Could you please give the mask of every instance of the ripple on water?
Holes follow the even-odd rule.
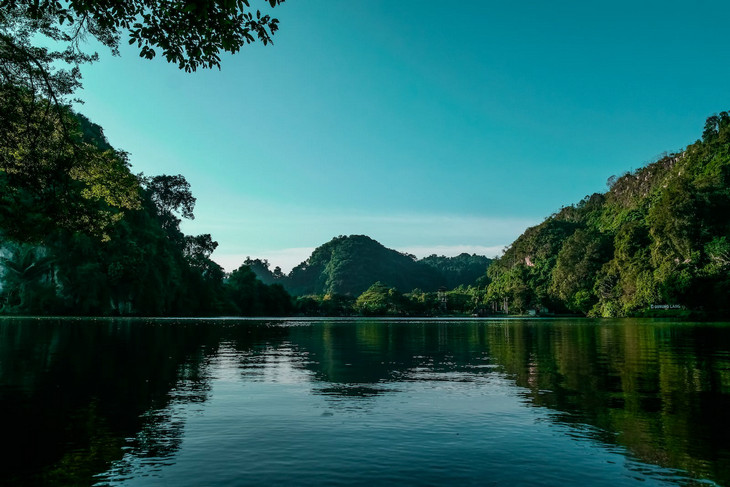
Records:
[[[101,485],[394,484],[563,485],[693,484],[692,476],[730,485],[728,436],[721,426],[730,406],[730,334],[727,327],[624,321],[502,321],[212,320],[158,320],[149,325],[142,320],[104,326],[74,322],[74,327],[24,323],[24,329],[3,328],[3,340],[14,347],[0,347],[0,363],[13,365],[2,370],[4,405],[14,406],[11,438],[24,428],[39,436],[34,448],[60,439],[74,446],[45,456],[67,462],[46,465],[44,472],[58,472],[61,465],[106,470],[94,479]],[[36,427],[26,410],[48,420]],[[85,343],[109,352],[91,354]]]

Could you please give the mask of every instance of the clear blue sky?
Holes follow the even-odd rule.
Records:
[[[265,257],[287,269],[304,259],[312,248],[340,234],[366,233],[389,247],[425,255],[432,252],[454,254],[464,250],[494,254],[524,230],[560,208],[604,188],[607,177],[642,166],[666,151],[676,151],[699,138],[706,116],[730,108],[730,41],[727,36],[730,5],[722,1],[600,2],[459,2],[360,0],[288,0],[273,12],[282,21],[273,46],[253,45],[223,59],[222,69],[187,74],[159,59],[144,61],[123,41],[122,56],[114,57],[100,49],[101,61],[84,69],[83,112],[102,127],[113,146],[130,152],[134,172],[186,175],[198,200],[195,221],[183,224],[187,233],[210,233],[221,244],[213,257],[231,271],[247,256]]]

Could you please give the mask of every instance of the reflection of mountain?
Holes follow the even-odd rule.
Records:
[[[309,353],[311,360],[307,365],[315,374],[316,378],[331,387],[341,384],[372,384],[405,380],[409,380],[411,374],[420,369],[427,369],[433,375],[443,372],[469,371],[472,366],[483,364],[489,350],[485,327],[461,326],[443,322],[386,322],[375,320],[359,320],[354,322],[323,322],[321,326],[293,329],[290,340]]]
[[[531,404],[549,408],[555,421],[581,428],[590,424],[597,441],[623,446],[643,461],[686,470],[721,483],[730,483],[730,440],[719,426],[730,407],[730,339],[726,328],[641,322],[525,321],[388,321],[372,320],[324,321],[298,326],[262,321],[182,321],[0,320],[0,406],[9,419],[4,436],[14,449],[2,459],[0,483],[45,484],[88,484],[114,462],[115,475],[135,466],[121,457],[164,459],[176,454],[186,425],[179,410],[207,400],[219,370],[256,382],[311,381],[311,393],[324,395],[344,408],[373,405],[384,394],[395,394],[409,382],[440,381],[470,381],[480,386],[497,371],[513,378]]]

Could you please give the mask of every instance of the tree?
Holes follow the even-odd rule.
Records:
[[[123,211],[139,208],[139,183],[130,172],[125,154],[110,148],[101,148],[82,131],[81,120],[65,107],[57,111],[48,100],[36,98],[26,90],[18,89],[0,80],[0,197],[0,231],[10,238],[21,241],[39,241],[57,229],[86,232],[107,239],[109,227],[121,218]]]
[[[716,237],[709,243],[705,247],[705,251],[712,264],[713,264],[721,268],[727,268],[730,264],[730,242],[728,242],[726,235],[721,237]]]
[[[272,272],[270,268],[270,264],[267,259],[260,259],[258,258],[254,259],[247,257],[244,263],[247,266],[254,272],[257,278],[267,285],[277,283],[281,284],[286,282],[286,276],[282,273],[280,268],[278,267]]]
[[[188,219],[194,219],[194,210],[196,199],[192,194],[189,184],[183,175],[165,175],[155,176],[150,178],[142,177],[142,182],[157,210],[163,229],[173,233],[179,233],[179,225],[181,221],[176,214]]]
[[[17,240],[37,240],[57,228],[86,231],[105,238],[107,226],[119,219],[121,211],[138,207],[137,181],[129,172],[125,153],[97,144],[99,138],[91,140],[81,126],[90,127],[90,123],[72,113],[68,106],[69,98],[80,85],[79,64],[95,60],[95,56],[82,53],[70,45],[66,49],[54,51],[31,44],[43,36],[58,44],[70,40],[50,18],[41,16],[32,17],[24,14],[28,9],[9,2],[1,2],[0,11],[0,141],[0,231]],[[18,218],[25,220],[19,225]]]
[[[558,298],[564,302],[571,311],[586,313],[590,310],[597,300],[593,293],[596,275],[605,262],[609,260],[612,250],[606,238],[600,233],[578,229],[574,234],[567,238],[558,253],[556,263],[552,273],[551,293],[556,294]]]
[[[231,273],[226,282],[227,287],[230,298],[237,308],[237,312],[243,316],[280,316],[290,314],[293,308],[291,298],[284,288],[280,284],[267,285],[258,279],[249,266],[244,264]]]
[[[77,0],[65,4],[54,0],[7,0],[0,4],[6,16],[29,21],[43,35],[52,34],[56,40],[77,44],[86,35],[91,35],[116,53],[123,33],[128,33],[128,44],[136,44],[140,49],[140,56],[151,59],[156,55],[155,49],[160,49],[168,62],[173,62],[186,71],[195,71],[198,67],[209,68],[220,66],[220,52],[237,53],[240,48],[257,40],[266,45],[272,42],[272,36],[278,29],[278,19],[251,9],[249,0],[202,0],[194,2],[171,2],[148,0]],[[272,8],[284,2],[284,0],[266,0]]]
[[[206,259],[208,259],[212,253],[218,246],[218,242],[212,240],[211,234],[202,234],[197,236],[186,236],[184,240],[185,242],[184,254],[189,260],[194,262]]]
[[[377,282],[372,285],[358,297],[354,304],[355,311],[367,316],[380,316],[392,314],[398,315],[403,313],[407,305],[407,301],[397,289],[389,287],[380,282]]]
[[[20,240],[36,240],[57,228],[88,231],[106,238],[106,227],[121,218],[123,211],[139,207],[136,180],[128,173],[125,153],[101,147],[86,139],[87,132],[79,129],[79,119],[69,110],[72,94],[81,87],[80,65],[98,60],[98,55],[82,52],[81,43],[90,35],[117,54],[122,35],[126,33],[130,44],[136,44],[142,57],[152,59],[159,49],[165,58],[186,71],[220,66],[220,52],[236,53],[243,46],[258,40],[268,45],[278,27],[278,19],[251,9],[248,0],[204,0],[193,2],[177,2],[142,0],[76,0],[69,2],[50,0],[0,0],[0,159],[0,231]],[[285,0],[266,0],[272,8]],[[21,225],[14,218],[32,216]]]

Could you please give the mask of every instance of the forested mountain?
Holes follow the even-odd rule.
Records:
[[[293,269],[287,278],[285,286],[295,295],[319,294],[345,294],[357,296],[378,281],[401,290],[409,291],[415,288],[434,290],[446,283],[438,271],[431,267],[416,261],[415,257],[385,247],[376,241],[363,235],[337,237],[315,249],[308,259]]]
[[[268,262],[250,258],[228,276],[210,257],[217,245],[210,235],[186,236],[180,230],[181,218],[192,218],[196,201],[183,175],[144,176],[131,174],[126,154],[110,146],[101,127],[64,107],[49,120],[41,104],[26,109],[45,124],[41,134],[22,117],[5,120],[0,126],[0,135],[12,143],[4,144],[0,157],[0,313],[15,314],[134,315],[157,316],[198,315],[282,315],[297,312],[307,313],[309,302],[296,306],[284,286],[297,295],[322,295],[316,313],[350,314],[353,299],[378,281],[383,289],[418,290],[419,307],[390,306],[389,311],[431,313],[437,308],[424,293],[443,287],[474,284],[489,262],[487,258],[465,254],[452,258],[433,256],[418,262],[414,256],[394,251],[365,236],[338,237],[316,249],[307,261],[299,265],[286,277],[278,267],[271,271]],[[18,150],[28,155],[25,165],[18,166],[13,157]],[[64,122],[62,128],[52,128],[60,117]],[[58,150],[45,150],[52,142],[58,145]],[[341,302],[332,295],[351,295]]]
[[[418,261],[424,263],[438,270],[444,278],[445,282],[444,286],[451,289],[461,286],[468,286],[476,283],[481,284],[486,284],[485,271],[491,263],[492,259],[480,255],[463,253],[453,257],[437,256],[435,253]]]
[[[387,248],[378,242],[364,235],[338,236],[315,249],[308,259],[293,269],[287,277],[278,267],[271,271],[268,262],[250,258],[245,261],[264,283],[281,283],[293,295],[312,295],[339,294],[357,296],[377,282],[407,292],[417,288],[424,291],[434,291],[443,286],[450,289],[458,286],[474,284],[484,273],[491,260],[486,257],[466,254],[455,257],[446,257],[433,255],[418,261],[415,256]]]
[[[571,311],[597,316],[622,316],[640,313],[652,307],[681,308],[707,314],[728,316],[730,308],[730,114],[723,112],[708,119],[701,139],[679,153],[668,155],[636,171],[609,178],[609,192],[587,196],[580,203],[563,208],[540,224],[526,230],[488,270],[490,280],[486,300],[502,306],[506,303],[511,313],[546,307],[552,311]]]
[[[82,116],[67,111],[64,115],[68,135],[45,133],[45,138],[61,140],[76,157],[66,162],[79,169],[66,175],[58,171],[47,153],[25,141],[27,129],[20,125],[5,124],[3,134],[15,135],[14,142],[32,157],[24,169],[44,183],[35,188],[25,172],[13,171],[8,151],[0,151],[0,273],[0,312],[12,314],[141,315],[151,316],[236,314],[241,315],[289,314],[292,300],[281,286],[266,286],[244,265],[226,279],[222,268],[209,258],[217,244],[209,235],[188,236],[179,231],[180,217],[192,218],[195,202],[188,183],[182,175],[146,177],[132,175],[123,153],[115,151],[108,143],[101,128]],[[108,177],[123,182],[124,198],[120,204],[119,193],[109,192]],[[60,201],[71,206],[59,208]]]
[[[134,2],[3,2],[0,11],[0,312],[19,314],[134,314],[138,315],[247,314],[283,313],[292,303],[283,288],[263,285],[245,265],[226,279],[222,269],[208,258],[217,245],[209,235],[185,236],[179,229],[180,218],[192,218],[195,200],[183,175],[146,177],[132,174],[126,153],[110,146],[99,126],[69,109],[81,84],[81,66],[98,60],[97,53],[85,52],[83,41],[89,37],[116,53],[123,36],[136,43],[142,57],[153,59],[157,53],[187,72],[220,66],[220,52],[233,53],[257,39],[267,45],[278,28],[278,20],[268,15],[255,15],[246,2],[233,2],[210,9]],[[271,8],[284,0],[269,0]],[[194,48],[188,41],[196,39]]]

